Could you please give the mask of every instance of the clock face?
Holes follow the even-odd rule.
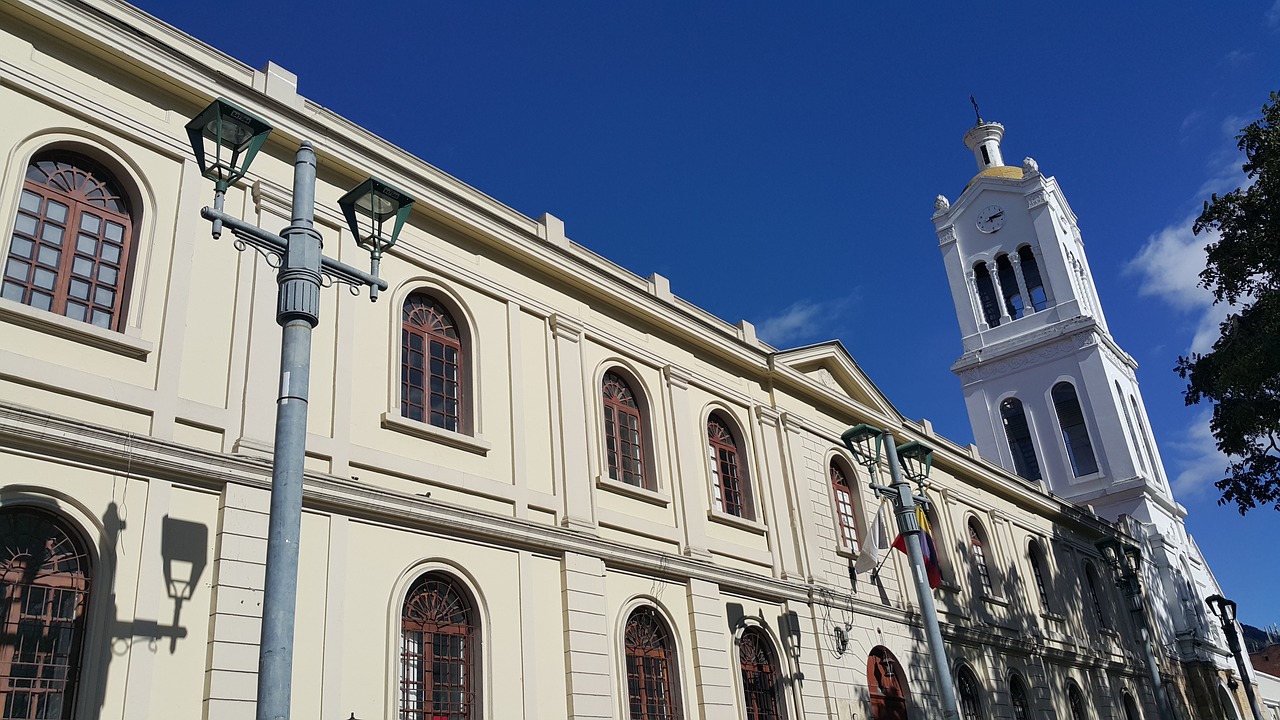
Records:
[[[1006,221],[1006,214],[1004,209],[997,205],[989,205],[980,210],[976,217],[976,225],[979,230],[986,233],[994,233],[1003,227]]]

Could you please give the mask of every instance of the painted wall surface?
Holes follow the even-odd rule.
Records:
[[[401,611],[410,586],[427,572],[448,575],[474,605],[476,718],[612,718],[629,714],[624,631],[630,612],[651,606],[670,629],[672,678],[681,716],[720,720],[745,712],[738,645],[746,631],[768,638],[778,667],[775,695],[787,718],[868,717],[867,656],[885,647],[904,668],[914,718],[937,717],[941,709],[908,568],[899,552],[887,550],[877,574],[849,573],[882,509],[884,542],[893,539],[892,515],[866,486],[869,476],[838,440],[844,429],[865,421],[934,447],[934,529],[946,580],[936,593],[954,673],[963,663],[981,679],[984,708],[1009,716],[1008,681],[1014,672],[1026,682],[1036,716],[1066,716],[1065,683],[1076,682],[1099,717],[1116,717],[1125,692],[1154,717],[1154,700],[1135,627],[1109,577],[1100,586],[1104,628],[1082,594],[1083,563],[1102,565],[1094,542],[1124,531],[899,416],[838,343],[779,351],[758,341],[750,324],[730,325],[672,296],[664,278],[634,276],[571,243],[554,217],[527,218],[298,96],[273,73],[256,72],[124,4],[21,0],[0,7],[0,155],[0,252],[8,256],[25,170],[38,151],[69,149],[101,163],[127,190],[136,227],[123,325],[109,331],[0,298],[0,513],[49,510],[84,540],[94,562],[75,717],[139,720],[174,717],[251,718],[256,683],[280,334],[274,318],[275,271],[265,257],[211,240],[198,210],[212,198],[187,145],[184,123],[218,95],[261,115],[277,128],[247,177],[227,192],[226,211],[267,228],[287,225],[292,155],[299,137],[323,137],[316,223],[327,253],[357,267],[366,263],[336,209],[336,199],[368,174],[383,178],[419,199],[400,241],[381,263],[389,288],[376,303],[327,287],[314,337],[292,711],[297,718],[399,717]],[[402,306],[415,291],[429,293],[447,307],[463,330],[464,431],[456,433],[403,417],[400,404]],[[638,488],[609,478],[600,387],[605,371],[621,372],[640,398],[649,486]],[[706,426],[713,413],[736,432],[749,509],[739,518],[715,508]],[[850,477],[859,544],[841,539],[830,479],[834,462]],[[980,522],[992,592],[982,590],[967,529]],[[1027,550],[1044,547],[1048,606],[1042,603]]]

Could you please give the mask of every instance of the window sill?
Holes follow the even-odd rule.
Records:
[[[381,417],[381,427],[480,455],[487,455],[492,448],[492,444],[484,440],[483,436],[470,436],[446,430],[427,424],[407,419],[392,413],[383,413]]]
[[[984,595],[982,598],[983,602],[989,604],[1007,608],[1010,604],[1007,599],[991,595]]]
[[[1059,623],[1065,622],[1066,618],[1062,615],[1051,611],[1045,611],[1039,615],[1044,619]]]
[[[7,299],[0,298],[0,319],[21,326],[88,345],[124,356],[137,359],[145,359],[154,349],[153,343],[56,314],[52,312],[38,309]]]
[[[760,522],[732,515],[714,509],[708,510],[708,520],[745,530],[759,535],[763,535],[767,534],[768,527]]]
[[[656,491],[611,479],[607,476],[597,476],[596,483],[598,488],[635,499],[664,508],[670,504],[672,498]]]

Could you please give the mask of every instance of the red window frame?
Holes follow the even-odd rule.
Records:
[[[401,397],[401,416],[455,432],[467,432],[465,394],[465,358],[459,329],[450,312],[434,298],[421,293],[414,293],[405,300],[402,316]]]
[[[628,686],[630,720],[668,720],[679,716],[673,681],[671,639],[666,624],[652,607],[636,608],[629,618],[625,630],[625,657]]]
[[[858,551],[859,545],[856,519],[853,503],[853,492],[845,474],[838,464],[832,461],[829,472],[832,485],[838,526],[843,544],[854,551]]]
[[[132,254],[134,220],[116,179],[89,158],[73,153],[62,151],[37,155],[28,167],[0,284],[0,296],[111,330],[120,330],[123,320]]]
[[[713,480],[714,500],[716,509],[727,514],[739,517],[745,517],[748,509],[744,474],[738,459],[739,453],[737,439],[726,423],[713,414],[707,421],[709,459]]]
[[[440,574],[429,573],[418,580],[410,590],[402,609],[400,707],[400,720],[471,720],[477,715],[475,698],[477,658],[476,629],[472,604],[452,580]]]
[[[772,645],[762,631],[756,628],[748,628],[743,633],[739,642],[739,656],[747,720],[776,720],[782,718],[777,698],[777,690],[780,678]]]
[[[0,717],[10,720],[70,717],[74,710],[91,584],[90,561],[86,551],[56,517],[28,507],[0,510]]]
[[[900,665],[893,654],[882,646],[877,646],[868,654],[868,685],[871,708],[871,717],[877,720],[908,720],[909,691],[907,681]]]
[[[602,396],[605,425],[605,442],[608,474],[611,479],[639,487],[650,487],[646,477],[645,456],[646,452],[643,425],[639,407],[629,383],[618,372],[605,372],[602,382]]]

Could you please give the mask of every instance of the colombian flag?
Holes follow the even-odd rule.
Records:
[[[931,528],[923,507],[917,506],[916,511],[918,523],[921,529],[921,548],[930,588],[935,589],[941,586],[942,580],[941,571],[936,546],[931,535]],[[905,554],[907,553],[905,535],[899,534],[891,546]]]

